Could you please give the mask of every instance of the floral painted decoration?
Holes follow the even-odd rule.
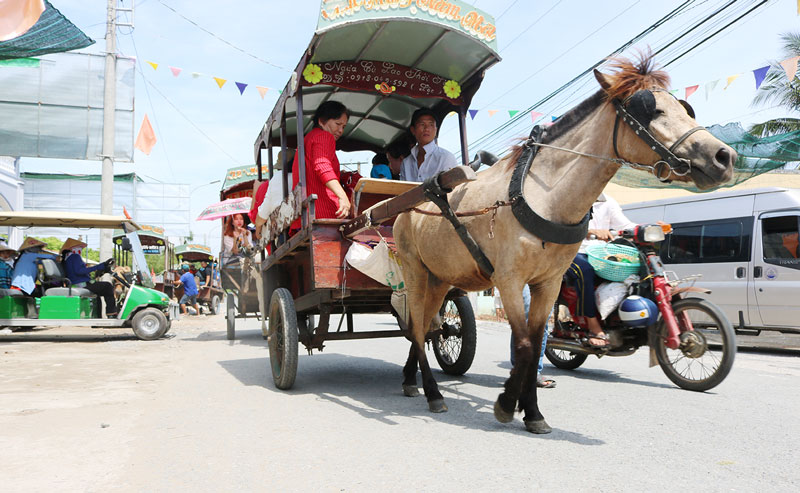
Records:
[[[447,97],[451,99],[456,99],[460,96],[461,92],[461,88],[458,82],[454,80],[448,80],[444,85],[444,91]]]
[[[305,80],[311,84],[316,84],[320,82],[323,77],[323,73],[321,69],[317,64],[310,63],[303,69],[303,76]]]
[[[390,86],[388,83],[384,82],[379,83],[381,84],[376,84],[375,87],[377,90],[383,94],[387,95],[392,93],[396,90],[396,86]]]

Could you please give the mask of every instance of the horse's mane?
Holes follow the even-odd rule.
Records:
[[[601,104],[609,100],[617,99],[624,100],[640,90],[654,88],[667,89],[671,80],[666,72],[659,70],[655,70],[655,64],[651,52],[639,51],[635,59],[631,60],[623,57],[609,58],[609,67],[617,71],[607,75],[610,85],[607,89],[599,91],[562,116],[548,129],[542,142],[546,143],[556,139],[571,129]],[[522,145],[515,145],[509,157],[509,166],[513,167],[523,149]]]

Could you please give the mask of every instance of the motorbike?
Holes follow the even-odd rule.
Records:
[[[617,245],[634,255],[634,259],[619,259],[610,254],[604,261],[608,264],[619,264],[618,260],[625,260],[636,269],[634,260],[638,260],[638,278],[628,278],[626,297],[618,307],[600,323],[609,340],[605,346],[594,346],[587,343],[591,335],[587,328],[586,317],[576,316],[577,291],[565,278],[556,303],[545,354],[553,365],[561,369],[576,369],[584,363],[589,355],[602,356],[628,356],[647,344],[650,349],[650,367],[658,364],[670,380],[682,389],[705,392],[721,383],[731,370],[736,352],[735,332],[730,322],[719,308],[711,302],[697,296],[711,291],[692,285],[698,276],[680,279],[666,270],[656,249],[656,243],[663,241],[671,231],[670,225],[642,224],[630,229],[619,231],[609,245]],[[633,306],[634,310],[622,310]],[[602,275],[595,266],[596,274]]]

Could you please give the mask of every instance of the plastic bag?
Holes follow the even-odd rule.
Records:
[[[604,319],[616,309],[626,296],[628,288],[623,282],[610,282],[602,285],[596,289],[595,293],[597,308],[602,319]]]
[[[371,249],[367,246],[360,243],[354,242],[348,250],[345,258],[349,264],[358,270],[382,284],[391,287],[394,291],[405,290],[405,283],[401,267],[396,255],[388,247],[385,241],[381,240],[375,248]]]

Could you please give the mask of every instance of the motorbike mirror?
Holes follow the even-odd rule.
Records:
[[[660,225],[648,225],[643,227],[640,236],[643,241],[647,243],[654,243],[662,241],[665,239],[665,233]]]

